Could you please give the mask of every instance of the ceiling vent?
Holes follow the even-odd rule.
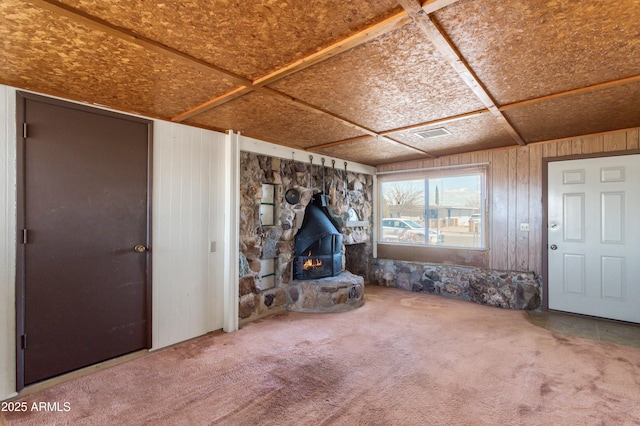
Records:
[[[451,135],[450,131],[443,127],[439,127],[441,128],[436,128],[428,130],[415,132],[416,135],[421,137],[425,139],[428,139],[442,136]]]

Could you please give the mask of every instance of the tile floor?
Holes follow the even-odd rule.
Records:
[[[636,325],[601,319],[574,315],[557,312],[538,312],[530,311],[528,313],[530,321],[534,324],[556,332],[579,337],[633,347],[640,347],[640,324]]]

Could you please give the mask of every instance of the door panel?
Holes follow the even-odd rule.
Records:
[[[602,256],[602,267],[601,269],[602,273],[601,277],[603,297],[616,299],[623,301],[625,294],[625,285],[626,287],[625,272],[626,268],[625,263],[625,259],[620,257],[606,256]]]
[[[570,194],[564,194],[563,210],[564,228],[564,242],[584,242],[584,194],[580,193],[572,193]]]
[[[564,293],[572,293],[578,295],[584,295],[585,281],[585,259],[583,255],[573,254],[564,254]]]
[[[148,347],[149,323],[147,253],[136,253],[133,248],[138,244],[148,246],[148,205],[149,123],[144,121],[39,99],[26,98],[25,103],[25,118],[28,125],[28,137],[24,143],[24,224],[28,238],[24,248],[23,278],[24,282],[24,332],[27,341],[24,353],[24,385]]]
[[[624,244],[624,225],[626,221],[624,205],[625,197],[624,192],[602,192],[601,197],[602,212],[600,225],[602,232],[601,243]]]
[[[548,276],[549,308],[558,310],[640,323],[640,281],[633,279],[640,275],[640,196],[640,155],[625,155],[612,157],[550,162],[548,170]]]

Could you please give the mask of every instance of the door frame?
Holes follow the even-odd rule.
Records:
[[[16,368],[16,389],[19,393],[25,386],[24,381],[25,355],[22,346],[22,337],[25,331],[25,257],[26,253],[22,230],[25,229],[25,192],[26,188],[25,183],[26,160],[25,156],[26,144],[25,131],[23,125],[26,121],[26,102],[29,100],[46,103],[52,105],[144,124],[147,126],[147,161],[146,234],[146,242],[148,249],[145,253],[146,266],[145,275],[145,315],[146,319],[145,334],[145,348],[150,350],[152,343],[152,259],[151,253],[152,217],[153,136],[153,121],[135,116],[123,114],[90,106],[16,90],[16,222],[16,269],[15,298],[16,320],[15,328]]]
[[[542,244],[541,250],[542,254],[542,309],[545,311],[550,311],[549,306],[549,290],[548,245],[548,167],[550,162],[564,161],[597,158],[603,158],[619,156],[640,154],[640,149],[633,149],[631,150],[604,152],[570,155],[554,157],[547,157],[542,159],[542,225],[541,230],[542,234],[541,238]]]

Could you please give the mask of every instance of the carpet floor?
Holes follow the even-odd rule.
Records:
[[[467,302],[369,285],[364,306],[352,312],[332,314],[282,313],[251,323],[234,333],[208,335],[19,399],[30,407],[41,402],[59,402],[60,411],[27,410],[23,413],[1,413],[0,422],[9,425],[114,425],[450,425],[640,425],[640,349],[558,334],[530,323],[525,312],[486,307]]]

